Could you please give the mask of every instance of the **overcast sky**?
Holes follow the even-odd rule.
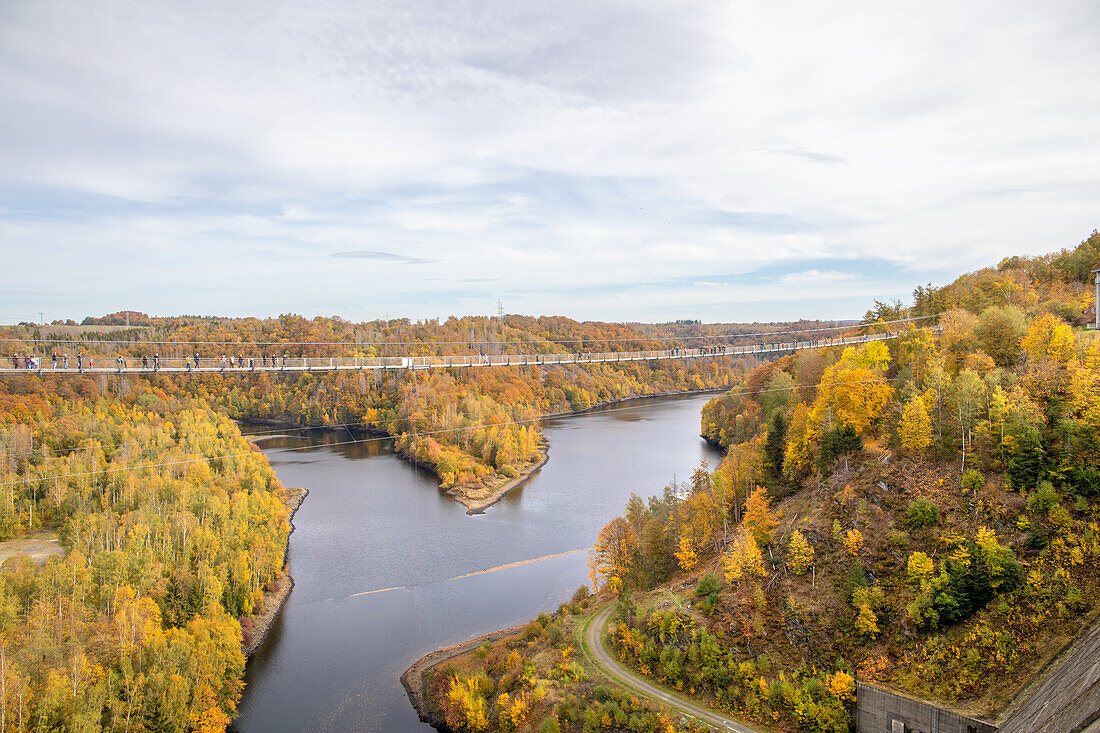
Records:
[[[1059,1],[790,3],[706,2],[315,0],[308,2],[5,0],[0,3],[0,322],[74,317],[131,309],[157,314],[403,316],[416,318],[495,313],[498,298],[508,313],[561,314],[582,319],[739,321],[860,316],[874,299],[909,298],[915,284],[943,282],[1011,254],[1040,253],[1075,245],[1100,223],[1100,3]]]

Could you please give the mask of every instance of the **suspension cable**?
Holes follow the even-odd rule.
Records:
[[[481,340],[439,341],[432,340],[418,341],[356,341],[352,340],[335,342],[307,341],[193,340],[91,339],[60,339],[42,338],[34,339],[0,338],[0,343],[16,343],[56,345],[61,344],[122,344],[186,346],[220,345],[229,346],[342,346],[348,347],[458,345],[520,345],[598,343],[660,341],[658,342],[702,340],[733,339],[841,330],[882,325],[889,325],[936,318],[943,314],[942,313],[883,321],[784,330],[706,335],[650,336],[643,335],[593,339],[587,338],[495,341]]]

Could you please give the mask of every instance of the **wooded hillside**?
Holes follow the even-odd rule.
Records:
[[[633,669],[723,712],[775,730],[848,731],[856,679],[894,688],[983,716],[995,715],[1057,650],[1096,617],[1100,583],[1100,338],[1075,326],[1085,321],[1091,293],[1083,274],[1100,263],[1100,237],[1095,233],[1077,248],[1046,257],[1014,258],[940,288],[918,287],[912,305],[875,303],[861,326],[868,331],[884,320],[941,312],[939,333],[914,328],[892,342],[790,355],[754,369],[741,384],[703,408],[702,433],[728,452],[716,470],[699,467],[690,480],[646,501],[637,496],[598,535],[591,563],[593,585],[618,604],[609,629],[619,658]],[[664,730],[669,721],[636,713],[630,698],[594,683],[572,658],[572,617],[585,597],[583,590],[559,616],[534,622],[520,640],[505,640],[453,661],[433,678],[436,704],[454,730]],[[511,715],[522,700],[521,725]]]
[[[282,489],[266,459],[242,438],[236,425],[198,400],[170,396],[153,388],[120,398],[100,394],[92,380],[76,379],[55,392],[37,380],[7,385],[0,394],[0,536],[7,538],[41,529],[58,535],[65,554],[50,557],[43,568],[18,555],[5,563],[0,576],[0,730],[220,731],[230,722],[243,688],[242,628],[238,620],[258,610],[264,587],[280,574],[289,527]]]

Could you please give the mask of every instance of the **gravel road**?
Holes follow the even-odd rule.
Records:
[[[624,667],[605,649],[602,640],[602,633],[609,617],[614,609],[614,605],[608,605],[596,615],[591,622],[587,631],[587,642],[597,664],[602,667],[604,672],[625,686],[645,696],[706,723],[720,731],[728,731],[732,733],[761,733],[756,730],[722,716],[713,711],[698,706],[637,675]]]

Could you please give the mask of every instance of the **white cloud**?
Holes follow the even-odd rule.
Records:
[[[789,316],[790,283],[842,282],[858,260],[876,261],[884,277],[864,279],[867,297],[894,297],[939,273],[968,270],[1006,256],[1070,246],[1097,226],[1100,95],[1100,15],[1088,0],[949,3],[737,4],[710,2],[361,3],[350,1],[159,4],[15,0],[0,8],[0,209],[5,254],[14,264],[50,253],[52,276],[72,294],[61,317],[106,310],[105,290],[127,307],[175,312],[276,312],[317,307],[366,318],[387,310],[417,317],[491,308],[497,294],[461,289],[462,281],[494,280],[518,302],[531,312],[560,312],[566,292],[571,313],[585,317],[652,318],[696,296],[675,282],[706,282],[707,302],[758,303],[747,317]],[[385,252],[434,263],[402,268],[396,262],[317,259],[335,251]],[[763,267],[788,267],[790,274],[729,290],[709,284]],[[43,306],[0,294],[0,312]],[[429,274],[457,283],[453,292],[424,286]],[[374,299],[357,298],[367,278]],[[196,255],[217,267],[194,267]],[[203,289],[207,306],[190,302]]]
[[[857,273],[832,270],[823,271],[819,270],[808,270],[804,271],[786,273],[779,278],[780,284],[800,284],[831,283],[851,281],[858,278]]]

